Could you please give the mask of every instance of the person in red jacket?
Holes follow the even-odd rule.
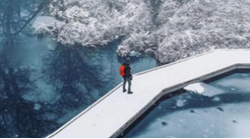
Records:
[[[128,94],[132,94],[133,92],[131,90],[131,85],[132,77],[130,64],[130,60],[129,56],[126,60],[126,62],[121,65],[120,69],[120,73],[123,78],[123,92],[126,92],[127,91],[126,88],[126,82],[128,82],[128,90]]]

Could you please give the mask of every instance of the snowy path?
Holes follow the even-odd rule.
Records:
[[[250,66],[250,50],[218,50],[180,61],[144,72],[134,75],[132,83],[132,91],[135,92],[131,95],[122,92],[121,84],[118,86],[87,109],[81,113],[58,130],[48,137],[73,138],[71,137],[85,138],[89,137],[102,138],[115,137],[120,134],[123,129],[126,128],[150,106],[164,93],[179,89],[190,83],[206,79],[236,68],[236,64],[239,66]]]

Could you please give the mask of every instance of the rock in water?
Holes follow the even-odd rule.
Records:
[[[202,94],[205,90],[203,86],[202,87],[201,83],[194,83],[189,85],[188,85],[185,87],[184,88],[185,90],[200,94]]]

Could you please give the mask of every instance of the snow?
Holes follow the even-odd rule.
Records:
[[[249,64],[250,62],[249,56],[250,52],[249,50],[218,50],[212,52],[177,62],[135,75],[132,82],[132,91],[135,92],[131,95],[122,92],[121,84],[115,88],[87,109],[74,118],[62,127],[57,131],[50,135],[49,137],[57,137],[64,138],[66,137],[70,138],[74,137],[83,138],[92,137],[107,138],[112,136],[120,129],[128,124],[131,124],[131,120],[135,120],[137,114],[140,113],[145,106],[157,100],[151,100],[154,98],[161,95],[162,91],[172,87],[176,85],[181,85],[185,82],[193,80],[201,77],[208,74],[231,66],[237,64]],[[176,105],[183,106],[184,102],[180,102]],[[232,59],[232,55],[234,56]]]
[[[183,88],[186,90],[189,91],[196,93],[202,94],[205,90],[203,86],[202,87],[202,83],[193,83],[195,84],[191,84]]]
[[[69,119],[75,115],[79,112],[79,110],[76,110],[69,112],[61,117],[57,120],[57,123],[61,124],[67,122],[68,120]]]
[[[38,16],[33,23],[33,27],[36,27],[42,24],[46,26],[53,26],[55,24],[56,20],[54,17],[48,16]]]
[[[50,16],[37,16],[32,25],[32,29],[33,28],[35,33],[38,34],[48,34],[52,35],[53,33],[57,28],[62,26],[63,24],[63,22],[56,20],[54,17]],[[51,46],[52,45],[49,45],[49,49]],[[53,50],[53,47],[52,48]]]
[[[36,103],[34,106],[35,111],[36,110],[39,110],[42,106],[40,104]]]
[[[183,99],[179,99],[178,101],[177,99],[176,106],[181,107],[183,107],[187,101]]]
[[[48,33],[56,36],[58,42],[64,44],[68,44],[72,45],[76,44],[80,44],[83,46],[87,46],[94,47],[106,44],[113,41],[119,37],[127,36],[136,32],[142,32],[150,27],[151,23],[150,14],[150,10],[148,6],[143,1],[133,0],[115,0],[117,1],[109,0],[71,0],[73,1],[65,0],[52,0],[52,1],[49,7],[49,14],[53,17],[53,19],[56,24],[52,30],[43,23],[37,30],[38,33]]]
[[[189,86],[184,87],[184,89],[191,92],[200,94],[206,96],[213,96],[218,95],[224,93],[225,93],[225,91],[219,88],[217,88],[211,85],[205,83],[199,82],[201,83],[196,83],[188,85]]]
[[[162,63],[167,63],[171,62],[218,48],[250,48],[250,33],[249,22],[250,24],[249,10],[250,2],[246,1],[224,0],[160,0],[160,4],[156,11],[152,11],[152,1],[148,0],[143,1],[133,0],[52,0],[48,12],[51,16],[41,16],[36,19],[33,26],[37,34],[49,34],[55,37],[57,42],[70,45],[79,44],[83,46],[94,47],[102,46],[119,38],[123,39],[117,50],[118,54],[122,56],[127,55],[132,51],[137,52],[154,54],[157,60]]]
[[[129,51],[141,51],[145,52],[149,47],[156,47],[153,52],[161,63],[168,63],[200,53],[217,48],[250,48],[249,34],[250,30],[249,26],[250,20],[249,16],[250,12],[249,9],[250,1],[223,0],[225,1],[217,0],[161,0],[161,4],[157,12],[156,23],[156,29],[153,27],[145,31],[150,33],[145,34],[141,32],[136,35],[126,38],[121,46],[124,50],[125,47]],[[123,50],[121,51],[125,52],[127,51]],[[140,43],[140,45],[136,44]]]
[[[147,0],[142,1],[134,0],[52,0],[48,12],[51,16],[41,16],[36,19],[33,26],[37,34],[50,34],[55,37],[57,42],[70,45],[79,44],[83,46],[95,47],[103,45],[122,37],[122,42],[117,50],[118,54],[123,56],[128,54],[132,51],[143,53],[150,53],[154,54],[157,60],[162,63],[167,63],[171,62],[201,53],[218,48],[250,48],[250,30],[249,26],[250,22],[249,11],[250,2],[246,1],[226,0],[223,1],[219,0],[159,0],[161,4],[157,7],[157,11],[152,11],[153,1]]]
[[[140,53],[135,51],[131,51],[129,54],[130,57],[138,57],[142,54]]]

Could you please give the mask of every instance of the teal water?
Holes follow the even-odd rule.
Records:
[[[0,61],[0,68],[5,70],[2,74],[14,81],[10,83],[16,83],[20,90],[10,90],[16,95],[11,95],[5,87],[9,84],[1,76],[0,81],[0,99],[2,102],[0,105],[0,137],[44,137],[50,134],[93,103],[108,92],[122,81],[118,70],[122,60],[117,56],[116,51],[119,41],[112,42],[107,45],[92,49],[84,48],[83,46],[79,47],[78,52],[83,54],[80,60],[74,55],[70,55],[73,46],[60,46],[68,49],[69,52],[58,55],[52,48],[57,44],[50,38],[39,39],[34,36],[29,36],[29,37],[22,35],[18,44],[9,51],[10,55],[9,59],[5,61]],[[149,56],[144,55],[139,57],[133,57],[131,65],[133,71],[131,72],[135,73],[158,66],[156,60]],[[9,63],[9,67],[5,67],[1,62]],[[71,62],[64,61],[71,58]],[[0,47],[2,47],[0,39]]]
[[[205,91],[211,92],[213,95],[206,96],[189,92],[185,92],[177,96],[164,100],[158,105],[147,115],[130,131],[124,136],[130,138],[173,138],[171,137],[180,138],[204,138],[208,137],[215,138],[235,138],[250,137],[249,126],[250,128],[250,117],[249,119],[250,111],[250,73],[236,73],[231,75],[207,84]]]

